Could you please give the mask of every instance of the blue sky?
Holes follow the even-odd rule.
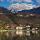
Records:
[[[9,6],[11,4],[9,2],[5,1],[1,2],[0,1],[0,6],[5,7]]]
[[[23,3],[24,2],[30,4],[31,2],[32,5],[36,5],[40,6],[40,0],[0,0],[0,6],[5,7],[7,7],[13,3],[13,4],[18,2],[19,3]]]

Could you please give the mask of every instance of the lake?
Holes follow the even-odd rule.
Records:
[[[9,31],[2,31],[4,32],[0,31],[0,40],[40,40],[40,30],[30,31],[31,30],[26,31],[28,30],[13,30]]]

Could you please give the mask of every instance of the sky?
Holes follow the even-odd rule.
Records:
[[[37,7],[37,6],[40,6],[40,0],[0,0],[0,5],[1,7],[6,7],[7,8],[11,6],[14,6],[14,4],[18,3],[17,5],[19,6],[19,4],[25,3],[23,5],[25,4],[26,5],[28,4],[28,5],[31,4],[32,5],[32,7]],[[21,5],[20,6],[21,6]]]
[[[7,7],[11,4],[5,0],[3,1],[4,0],[0,0],[0,6],[3,7]]]

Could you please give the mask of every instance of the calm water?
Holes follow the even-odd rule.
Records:
[[[32,31],[28,30],[30,31],[24,30],[16,30],[14,31],[13,29],[12,31],[0,32],[0,40],[40,40],[40,31],[36,30],[37,31]]]

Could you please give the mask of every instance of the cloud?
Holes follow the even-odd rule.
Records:
[[[35,0],[39,3],[40,3],[40,0]]]
[[[24,10],[28,10],[39,7],[39,6],[34,5],[30,4],[22,3],[21,4],[17,3],[15,4],[11,4],[8,8],[9,10],[14,11],[14,10],[19,11]]]
[[[15,4],[11,4],[8,8],[9,10],[13,9],[11,10],[28,10],[32,9],[33,5],[32,7],[32,4],[23,4],[25,3],[21,4],[17,3]]]
[[[40,6],[40,0],[32,0],[32,3],[37,6]]]
[[[33,0],[15,0],[18,2],[31,2]]]
[[[34,1],[30,0],[14,0],[16,1],[20,2],[18,1],[22,2],[22,1],[26,2],[26,3],[20,3],[22,4],[16,3],[15,4],[13,3],[10,5],[9,5],[8,9],[11,10],[11,9],[14,10],[28,10],[39,7],[40,1],[40,0],[39,1],[37,0],[32,0]],[[31,4],[27,4],[27,3],[28,2],[33,2]],[[34,2],[37,4],[32,4]]]
[[[33,8],[38,8],[40,6],[34,5],[33,4]]]
[[[0,0],[0,2],[3,2],[3,0]]]
[[[36,1],[40,6],[40,0],[36,0]]]
[[[9,2],[12,2],[10,3],[15,2],[31,2],[33,0],[9,0]]]

